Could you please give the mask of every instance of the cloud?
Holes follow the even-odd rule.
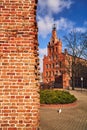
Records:
[[[39,52],[40,56],[39,54],[40,64],[40,72],[44,71],[43,70],[43,59],[44,55],[47,55],[47,48],[39,48]]]
[[[54,14],[57,14],[61,12],[65,9],[69,9],[73,3],[72,0],[38,0],[38,6],[37,15],[37,19],[39,31],[39,35],[43,37],[44,38],[46,38],[47,35],[50,34],[50,33],[52,29],[53,24],[56,23],[57,25],[57,29],[61,29],[62,28],[66,29],[68,26],[69,23],[70,27],[72,26],[71,24],[73,23],[68,22],[66,19],[62,18],[58,20],[55,21],[53,17]]]
[[[39,48],[39,52],[41,56],[46,55],[47,55],[47,48]]]
[[[76,27],[76,31],[79,32],[85,33],[87,29],[86,27]]]
[[[39,35],[42,36],[44,38],[51,32],[53,23],[54,23],[54,19],[52,17],[46,16],[44,17],[38,17],[38,21]]]
[[[70,0],[67,1],[63,0],[47,0],[48,7],[52,13],[59,13],[60,12],[65,8],[69,9],[72,3]]]
[[[39,0],[38,2],[40,13],[42,13],[44,11],[50,14],[50,13],[53,14],[54,13],[58,13],[62,11],[62,10],[66,8],[69,9],[73,2],[70,0]]]
[[[54,20],[53,17],[47,16],[47,15],[44,17],[38,17],[38,21],[39,35],[44,38],[46,38],[48,34],[50,34],[51,33],[53,24],[55,23],[57,27],[57,30],[69,30],[73,28],[74,24],[74,23],[65,18],[62,17],[58,20]]]
[[[80,32],[85,33],[87,30],[87,21],[84,21],[83,26],[81,27],[77,27],[75,28],[77,32]]]
[[[76,31],[84,33],[85,31],[86,33],[87,28],[86,30],[86,26],[87,22],[86,21],[83,25],[83,27],[75,26],[75,23],[66,18],[62,17],[60,19],[56,20],[53,19],[55,18],[46,15],[45,17],[38,17],[38,22],[39,34],[42,38],[46,38],[48,34],[50,34],[52,31],[52,27],[54,23],[56,24],[58,32],[60,30],[61,31],[65,31],[69,32],[75,28],[76,30]]]
[[[57,29],[60,30],[69,30],[73,28],[74,26],[74,22],[71,21],[65,18],[61,17],[60,19],[55,22],[57,26]]]

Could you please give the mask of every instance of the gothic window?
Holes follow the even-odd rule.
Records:
[[[48,68],[51,68],[51,64],[48,64]]]
[[[48,64],[46,64],[46,68],[48,68]]]
[[[51,56],[51,60],[53,60],[53,56]]]
[[[54,60],[54,56],[52,54],[51,59],[52,60]]]
[[[56,75],[58,75],[58,71],[56,71]]]
[[[52,65],[52,68],[54,68],[54,62]]]
[[[62,62],[58,63],[60,64],[60,69],[62,66]]]
[[[48,76],[48,72],[46,72],[46,76]]]
[[[57,61],[55,66],[56,66],[57,69],[59,67],[59,63]]]
[[[56,55],[56,61],[58,59],[58,55]]]
[[[49,68],[51,68],[51,64],[49,64]]]

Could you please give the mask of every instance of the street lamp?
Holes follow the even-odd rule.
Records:
[[[81,90],[82,92],[83,84],[83,77],[81,77]]]

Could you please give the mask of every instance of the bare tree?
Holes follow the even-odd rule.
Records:
[[[79,69],[83,68],[80,66],[86,66],[87,68],[87,33],[82,34],[81,32],[76,32],[76,30],[74,30],[67,35],[69,36],[64,36],[64,40],[66,44],[66,47],[68,51],[68,55],[66,57],[67,63],[65,67],[67,72],[69,75],[70,77],[71,75],[72,87],[73,91],[75,87],[75,80],[77,79],[75,79],[78,74],[79,76],[79,72],[81,75],[80,71],[82,71]],[[86,70],[87,72],[87,69]]]

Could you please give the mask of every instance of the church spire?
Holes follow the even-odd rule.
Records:
[[[55,40],[57,38],[56,25],[56,24],[53,25],[52,34],[52,38]]]
[[[51,45],[55,44],[56,41],[58,41],[56,28],[56,24],[53,24],[52,30],[52,34],[51,39],[50,41]]]
[[[53,24],[53,30],[56,30],[56,24]]]

